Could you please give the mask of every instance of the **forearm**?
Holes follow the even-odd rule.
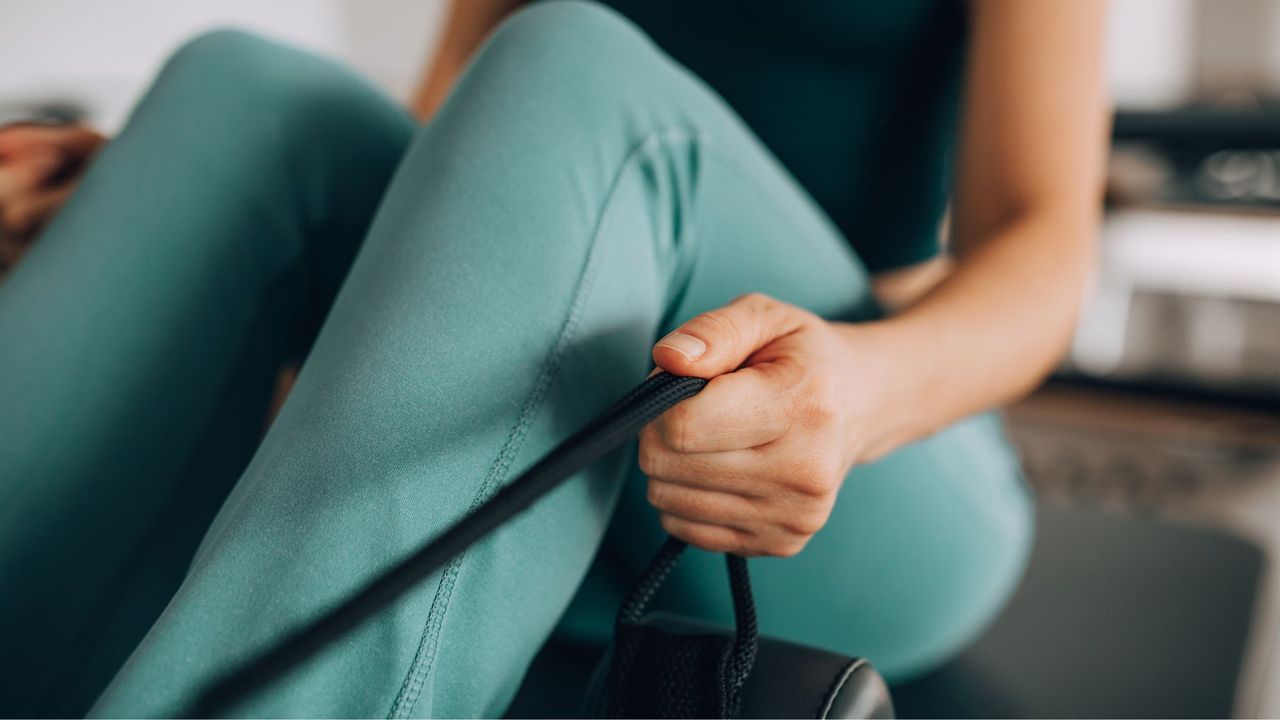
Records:
[[[1030,390],[1049,373],[1068,346],[1094,252],[1109,125],[1102,62],[1104,2],[1037,3],[1014,0],[970,1],[965,84],[952,198],[951,232],[956,261],[951,273],[919,299],[885,321],[839,328],[848,352],[862,355],[848,364],[863,376],[842,385],[864,396],[846,398],[869,418],[856,441],[859,461],[867,461],[931,433],[963,417],[1005,403]]]
[[[424,122],[432,117],[447,95],[460,72],[461,68],[448,56],[437,56],[429,65],[410,101],[409,108],[414,117]]]
[[[878,427],[869,429],[860,454],[864,460],[882,456],[899,446],[928,435],[968,415],[1006,403],[1033,389],[1054,367],[1069,343],[1093,257],[1094,214],[1086,213],[1068,217],[1032,213],[1000,226],[988,239],[960,258],[949,277],[900,314],[872,324],[842,326],[839,331],[849,340],[852,352],[871,353],[878,359],[873,388],[865,382],[850,384],[876,397]]]
[[[448,95],[471,56],[497,24],[507,15],[522,4],[522,0],[454,0],[449,8],[444,31],[436,50],[410,102],[410,110],[420,121],[430,119]]]

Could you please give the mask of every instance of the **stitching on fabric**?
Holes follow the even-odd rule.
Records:
[[[624,158],[611,183],[588,245],[587,254],[568,313],[552,348],[543,363],[533,387],[522,406],[516,422],[470,505],[472,510],[489,498],[505,478],[543,402],[570,342],[577,329],[586,301],[593,287],[598,264],[600,235],[610,216],[618,188],[647,154],[667,143],[689,143],[703,140],[701,134],[681,128],[663,128],[650,133],[634,145]],[[433,667],[444,619],[466,552],[455,557],[445,568],[430,608],[415,656],[389,714],[389,718],[408,718],[419,698],[425,682]]]

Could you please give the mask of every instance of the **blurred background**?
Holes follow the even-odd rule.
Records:
[[[1280,236],[1280,0],[1112,0],[1107,69],[1117,111],[1104,226],[1099,239],[1103,260],[1069,358],[1051,383],[1007,412],[1010,428],[1041,501],[1041,533],[1027,580],[1002,618],[976,646],[950,666],[894,691],[904,716],[1279,716],[1280,576]],[[251,28],[348,60],[400,98],[406,98],[442,26],[442,0],[114,0],[0,1],[0,121],[38,117],[81,119],[112,133],[169,51],[194,32],[229,23]]]

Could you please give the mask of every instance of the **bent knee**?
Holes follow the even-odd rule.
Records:
[[[596,3],[582,0],[551,0],[530,5],[515,12],[501,23],[476,59],[476,64],[509,64],[527,76],[543,75],[554,80],[550,87],[582,90],[582,84],[601,79],[596,91],[606,91],[627,84],[619,80],[651,74],[656,67],[670,62],[641,29],[613,10]]]
[[[571,41],[576,39],[606,38],[606,46],[619,38],[645,39],[644,33],[623,16],[610,8],[589,0],[550,0],[528,5],[514,12],[503,21],[494,35],[495,39],[501,35],[519,37],[528,34],[540,41],[553,40]]]
[[[236,28],[220,28],[199,33],[182,43],[169,57],[161,73],[161,77],[176,74],[196,74],[210,80],[242,79],[253,76],[274,61],[275,56],[289,52],[287,47],[252,32]]]
[[[199,108],[205,121],[201,133],[218,132],[217,138],[234,140],[235,147],[258,147],[273,152],[285,145],[320,147],[339,145],[334,140],[364,147],[365,152],[398,156],[414,127],[406,112],[371,84],[346,67],[325,57],[240,29],[218,29],[198,34],[178,48],[164,65],[143,104],[159,107],[161,115],[177,108],[186,108],[178,114],[186,118],[192,108]],[[321,142],[307,144],[317,137]]]
[[[341,113],[352,105],[363,106],[372,98],[384,103],[390,102],[353,72],[331,60],[248,31],[232,28],[224,28],[201,33],[181,45],[170,57],[156,81],[157,87],[180,86],[183,95],[200,99],[215,111],[227,103],[234,103],[265,116],[277,116],[281,111],[312,118],[323,117],[329,112]]]

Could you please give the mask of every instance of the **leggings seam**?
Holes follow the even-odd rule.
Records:
[[[598,264],[600,237],[612,210],[618,189],[647,153],[665,144],[695,142],[701,139],[700,134],[678,127],[667,127],[653,131],[634,144],[624,157],[610,184],[587,246],[586,257],[573,294],[573,299],[555,342],[543,362],[533,387],[522,405],[516,421],[470,505],[472,510],[488,498],[506,477],[543,402],[570,342],[576,332],[587,299],[593,288]],[[465,552],[458,555],[445,567],[430,607],[414,658],[389,713],[388,718],[409,717],[417,703],[426,680],[433,667],[444,620],[462,564],[466,556]]]

